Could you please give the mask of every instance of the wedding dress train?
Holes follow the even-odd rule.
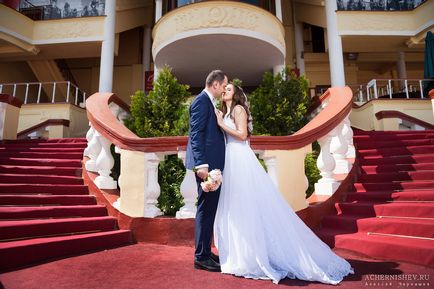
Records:
[[[257,159],[248,142],[239,140],[227,134],[227,140],[225,165],[221,192],[215,221],[214,234],[215,243],[219,253],[222,272],[255,279],[271,279],[275,284],[285,277],[331,284],[337,284],[347,275],[354,272],[349,263],[344,259],[338,256],[309,229],[286,202],[270,178]],[[227,115],[224,119],[225,124],[235,129],[234,123]]]

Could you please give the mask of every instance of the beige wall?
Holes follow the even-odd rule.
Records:
[[[425,100],[387,99],[378,99],[369,102],[359,108],[354,108],[350,115],[351,125],[354,127],[365,130],[389,130],[398,129],[398,121],[392,119],[378,120],[375,116],[376,113],[381,111],[390,110],[398,111],[434,125],[434,119],[432,109],[431,100]]]
[[[22,105],[20,112],[18,127],[18,132],[38,124],[49,119],[65,119],[70,121],[69,129],[65,129],[62,136],[55,136],[58,137],[84,137],[89,129],[87,116],[86,114],[86,110],[82,109],[70,104],[61,103],[55,104],[48,103],[46,104],[32,104]]]

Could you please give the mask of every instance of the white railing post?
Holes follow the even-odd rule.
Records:
[[[422,80],[419,80],[419,85],[420,89],[421,99],[425,98],[424,97],[423,91],[423,87]]]
[[[389,78],[388,83],[388,90],[390,99],[392,99],[392,92],[393,94],[392,88],[391,81]]]
[[[15,83],[13,86],[13,97],[17,96],[16,95],[16,89],[17,85]]]
[[[332,171],[336,174],[348,173],[351,169],[351,164],[346,159],[346,155],[348,151],[348,144],[344,136],[343,132],[345,124],[343,120],[336,128],[337,131],[337,135],[333,137],[330,146],[330,150],[335,160],[336,164],[335,169]]]
[[[3,85],[0,85],[0,93],[4,92],[3,91]]]
[[[25,95],[24,104],[27,104],[28,96],[29,87],[29,83],[27,83],[26,86]]]
[[[406,98],[409,99],[408,83],[408,82],[407,78],[406,80],[405,78],[404,85],[405,83],[405,88]]]
[[[98,172],[99,176],[95,178],[95,183],[99,189],[117,189],[117,182],[113,180],[113,179],[110,175],[112,169],[114,165],[114,160],[110,148],[112,143],[99,133],[97,133],[96,137],[99,142],[101,146],[101,150],[97,158],[96,163],[96,167],[98,168]]]
[[[186,169],[186,174],[180,186],[180,192],[183,197],[184,201],[184,206],[180,208],[180,210],[176,212],[176,218],[179,219],[191,218],[195,218],[196,213],[197,209],[195,204],[197,199],[198,194],[198,190],[196,181],[195,174],[192,170]],[[178,151],[178,156],[185,164],[186,155],[186,151]]]
[[[40,103],[41,91],[42,87],[42,83],[39,83],[38,93],[37,100],[38,105]]]
[[[373,80],[374,92],[374,98],[377,99],[378,99],[377,84],[376,79]]]
[[[161,156],[155,153],[145,153],[146,173],[145,177],[147,181],[145,191],[145,200],[144,217],[148,217],[152,218],[157,216],[164,215],[161,211],[156,205],[158,204],[158,200],[160,193],[160,187],[158,181],[158,166],[161,160]]]
[[[340,184],[340,183],[333,178],[333,172],[335,168],[336,164],[334,159],[330,151],[330,146],[332,137],[336,135],[336,128],[328,134],[318,140],[321,147],[321,150],[317,160],[317,166],[320,171],[320,175],[323,177],[315,184],[315,194],[320,195],[332,195],[336,191]]]
[[[95,131],[90,122],[89,121],[89,125],[90,127],[88,131],[87,130],[86,139],[88,144],[83,153],[83,155],[89,157],[90,155],[89,143],[90,143],[93,137]]]
[[[67,83],[67,93],[66,102],[69,103],[69,99],[70,89],[70,84],[71,84],[69,80]]]
[[[78,88],[79,87],[75,86],[75,90],[76,88],[75,93],[75,105],[78,105]]]
[[[55,101],[55,94],[56,86],[56,82],[53,82],[53,88],[52,99],[52,103],[56,102]]]
[[[88,143],[86,150],[87,150],[88,156],[90,159],[86,162],[85,167],[87,171],[96,172],[98,172],[98,169],[96,163],[97,158],[101,150],[101,145],[98,140],[97,136],[98,132],[94,129],[93,128],[94,132],[91,136],[91,140]]]

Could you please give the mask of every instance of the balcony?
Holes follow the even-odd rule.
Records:
[[[271,13],[254,5],[230,1],[208,1],[183,6],[167,13],[158,21],[153,30],[153,43],[152,52],[157,69],[167,64],[171,66],[179,81],[194,87],[203,86],[205,77],[210,70],[219,68],[228,73],[230,78],[235,77],[242,79],[245,85],[256,85],[260,82],[265,71],[270,71],[276,66],[284,64],[285,58],[285,52],[284,29],[282,23]]]

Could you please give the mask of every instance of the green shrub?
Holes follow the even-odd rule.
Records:
[[[254,122],[254,134],[279,136],[284,135],[289,135],[297,131],[307,123],[307,110],[310,104],[310,99],[307,94],[308,82],[303,76],[298,78],[294,73],[289,73],[289,69],[287,68],[275,76],[269,72],[265,72],[262,83],[250,96],[251,111]]]
[[[125,125],[139,136],[144,137],[174,136],[185,135],[188,133],[188,106],[187,100],[190,96],[187,85],[181,85],[173,75],[170,68],[164,67],[159,73],[152,90],[146,96],[143,91],[137,91],[131,98],[131,104],[130,106],[131,116],[124,121]],[[165,215],[174,215],[183,204],[183,200],[180,190],[180,186],[185,174],[185,169],[180,159],[175,155],[165,156],[165,161],[160,162],[159,169],[159,184],[161,189],[161,193],[158,202],[158,206]]]
[[[275,136],[290,135],[302,128],[308,122],[307,113],[311,101],[308,95],[308,81],[304,76],[298,77],[293,73],[290,73],[287,67],[281,73],[274,75],[269,72],[264,73],[262,84],[250,95],[251,112],[254,122],[254,134],[259,135],[271,135]],[[313,193],[314,185],[320,177],[316,164],[319,151],[314,144],[313,153],[308,155],[305,160],[305,172],[309,182],[309,187],[306,193],[307,198]]]

